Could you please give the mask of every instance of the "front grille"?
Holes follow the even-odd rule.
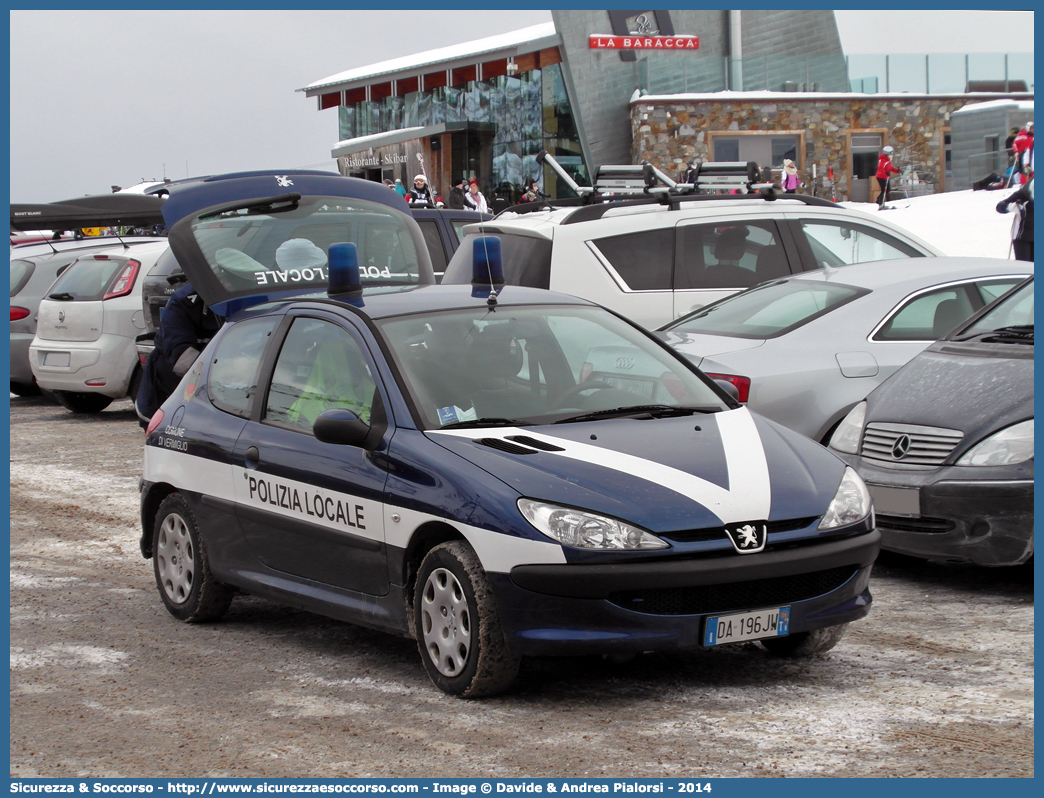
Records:
[[[878,528],[907,532],[938,534],[950,532],[956,529],[956,523],[946,519],[931,518],[927,517],[913,518],[882,515],[875,515]]]
[[[871,422],[866,426],[861,452],[864,458],[892,465],[938,466],[942,464],[963,438],[963,431],[898,423]]]
[[[721,539],[727,539],[724,526],[659,533],[659,537],[678,542],[692,542]],[[767,532],[770,536],[774,533],[791,531],[805,528],[815,521],[816,517],[792,519],[779,520],[767,522]]]
[[[608,601],[624,609],[654,615],[685,615],[727,612],[759,607],[780,606],[826,594],[844,584],[858,571],[858,566],[849,565],[812,573],[725,584],[635,591],[623,591],[610,594]]]

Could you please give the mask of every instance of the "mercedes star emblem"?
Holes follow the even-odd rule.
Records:
[[[911,447],[911,439],[909,435],[903,434],[898,437],[892,447],[891,452],[894,459],[899,460],[906,456]]]

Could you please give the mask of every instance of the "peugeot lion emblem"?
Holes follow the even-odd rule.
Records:
[[[755,553],[764,549],[767,538],[767,529],[764,522],[749,522],[741,524],[726,525],[724,530],[738,553]]]
[[[891,454],[895,460],[899,460],[906,456],[911,447],[911,439],[909,435],[903,434],[897,438],[891,449]]]
[[[279,187],[288,187],[293,185],[293,181],[286,175],[280,176],[275,176],[275,178]]]

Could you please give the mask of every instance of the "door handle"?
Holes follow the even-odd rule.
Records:
[[[258,467],[260,455],[259,451],[255,446],[251,446],[246,451],[244,455],[245,466],[250,469],[254,469]]]

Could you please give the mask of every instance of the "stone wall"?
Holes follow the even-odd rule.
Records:
[[[633,164],[647,160],[672,177],[681,174],[689,162],[712,160],[707,133],[735,131],[805,131],[805,150],[798,165],[805,180],[810,179],[814,162],[821,181],[833,166],[837,197],[846,200],[850,191],[848,133],[875,129],[884,131],[884,143],[895,147],[901,165],[912,165],[921,181],[943,190],[940,172],[944,130],[950,123],[950,114],[969,103],[997,99],[1032,99],[1032,95],[937,95],[933,96],[832,94],[789,96],[785,93],[757,93],[744,97],[743,93],[731,93],[727,101],[713,95],[644,97],[631,103],[632,149]]]

